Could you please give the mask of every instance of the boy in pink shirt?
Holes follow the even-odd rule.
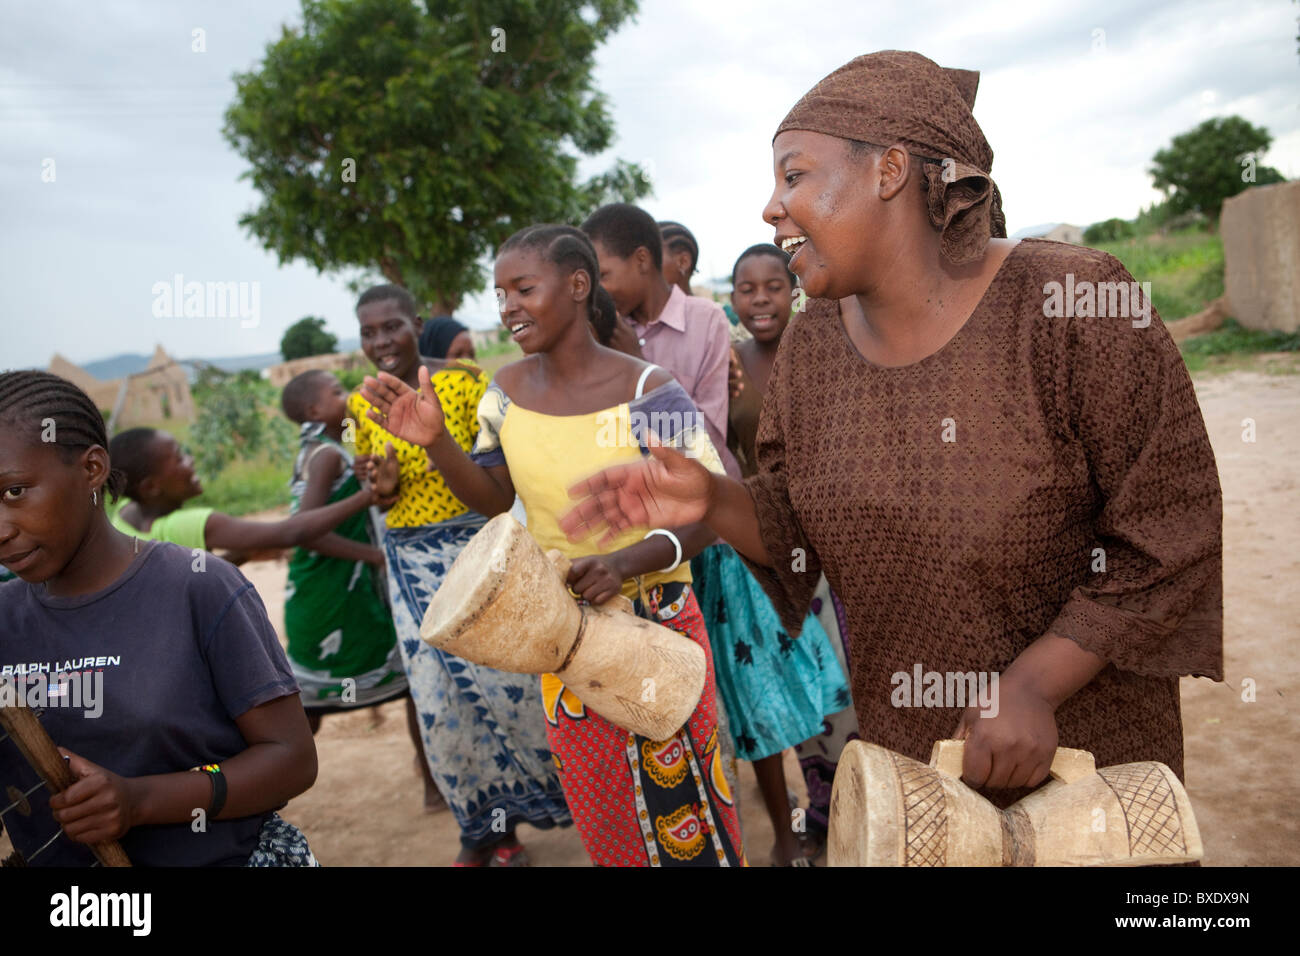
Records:
[[[721,307],[709,300],[684,294],[680,288],[669,284],[663,276],[662,242],[659,227],[650,214],[631,204],[608,204],[597,209],[580,227],[590,238],[599,258],[601,285],[611,294],[619,314],[630,321],[645,359],[667,370],[679,381],[701,413],[707,430],[729,476],[738,477],[741,471],[726,445],[728,406],[729,324]]]
[[[704,419],[705,427],[729,477],[740,478],[740,466],[726,444],[729,406],[729,364],[731,353],[729,323],[722,309],[713,301],[685,294],[680,287],[670,285],[663,275],[663,249],[659,226],[647,212],[631,204],[608,204],[597,209],[582,225],[597,254],[601,285],[612,297],[619,315],[627,319],[636,335],[643,358],[669,371],[684,388]],[[726,709],[720,697],[717,701],[719,734],[723,768],[733,794],[737,794],[735,746]],[[690,561],[696,587],[711,564],[702,560],[703,554]],[[719,539],[705,551],[731,548]]]

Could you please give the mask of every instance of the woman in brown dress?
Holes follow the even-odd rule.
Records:
[[[851,689],[863,738],[925,762],[936,738],[966,737],[963,777],[1005,806],[1045,779],[1057,744],[1093,751],[1099,765],[1157,759],[1184,773],[1178,677],[1187,674],[1222,679],[1221,495],[1215,463],[1190,379],[1170,336],[1119,261],[1095,250],[1042,240],[1007,241],[988,144],[971,114],[978,74],[941,68],[919,54],[889,51],[857,58],[821,81],[790,111],[774,138],[776,188],[764,212],[809,298],[807,310],[784,335],[765,398],[757,445],[760,472],[743,484],[718,477],[669,449],[655,448],[651,459],[602,472],[570,492],[582,499],[564,520],[569,535],[705,521],[750,561],[790,629],[799,625],[821,570],[846,603],[852,640]],[[912,692],[927,674],[984,673],[998,693],[983,706]]]

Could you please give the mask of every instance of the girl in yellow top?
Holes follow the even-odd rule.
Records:
[[[419,446],[384,428],[363,395],[353,394],[348,408],[356,424],[356,452],[374,474],[377,491],[387,495],[385,546],[393,620],[419,722],[429,770],[460,824],[462,848],[455,866],[524,865],[528,860],[514,833],[518,823],[527,822],[541,829],[572,823],[547,747],[541,707],[528,677],[482,667],[430,647],[419,638],[419,627],[429,602],[458,553],[486,520],[459,500]],[[398,286],[382,285],[363,293],[357,307],[363,351],[377,368],[403,382],[424,382],[444,421],[446,438],[457,448],[469,450],[478,431],[476,409],[489,380],[475,365],[424,358],[416,351],[421,322],[410,294]]]
[[[690,583],[689,558],[712,540],[702,525],[616,535],[602,553],[594,544],[573,545],[559,529],[556,519],[571,506],[565,488],[599,468],[640,459],[652,437],[682,446],[717,473],[723,471],[701,417],[682,387],[661,369],[597,344],[592,333],[593,295],[599,270],[594,250],[584,234],[569,227],[544,225],[522,230],[500,247],[495,278],[503,318],[526,357],[502,369],[479,406],[479,433],[472,455],[450,434],[440,400],[427,372],[419,372],[419,391],[389,374],[367,379],[361,391],[378,407],[371,419],[385,418],[390,432],[426,449],[457,497],[489,517],[510,509],[517,491],[527,511],[528,529],[543,548],[556,547],[573,561],[568,585],[585,600],[598,604],[621,592],[634,599],[635,612],[683,633],[702,647],[709,663],[701,701],[685,725],[665,742],[640,738],[590,710],[552,674],[543,676],[545,727],[568,802],[587,851],[596,865],[725,866],[743,864],[739,822],[718,752],[715,687],[707,634]]]

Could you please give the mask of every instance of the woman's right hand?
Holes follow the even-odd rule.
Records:
[[[675,528],[703,521],[712,503],[713,481],[709,471],[696,459],[689,458],[673,448],[660,445],[651,434],[648,441],[651,456],[635,463],[611,467],[568,488],[569,497],[581,500],[577,505],[560,518],[559,525],[571,541],[579,541],[604,527],[609,528],[599,543],[608,544],[624,531],[633,528]]]
[[[361,395],[375,407],[367,410],[368,417],[393,435],[419,447],[429,447],[445,430],[445,421],[442,408],[431,382],[428,368],[421,363],[418,372],[420,388],[417,392],[401,380],[385,372],[379,372],[377,377],[366,376],[361,387]]]
[[[353,472],[358,481],[364,484],[369,480],[375,456],[371,454],[361,454],[355,456],[353,462]]]
[[[374,487],[378,498],[391,498],[398,490],[400,479],[400,465],[394,447],[391,442],[385,442],[385,453],[383,457],[376,456],[372,464],[372,470],[370,474],[370,481]]]

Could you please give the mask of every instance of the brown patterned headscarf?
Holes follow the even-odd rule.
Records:
[[[794,106],[776,131],[804,130],[882,146],[898,143],[922,160],[930,222],[941,231],[941,253],[958,265],[981,256],[990,237],[1006,237],[1000,194],[990,175],[993,153],[972,113],[979,77],[979,72],[944,68],[915,52],[884,51],[858,57],[822,79]]]

